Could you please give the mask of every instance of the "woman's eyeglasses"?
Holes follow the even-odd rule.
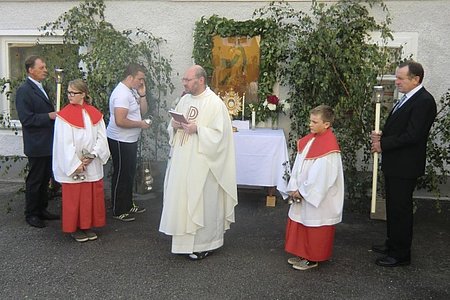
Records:
[[[84,93],[82,92],[76,92],[68,91],[67,94],[67,96],[74,97],[76,95]]]

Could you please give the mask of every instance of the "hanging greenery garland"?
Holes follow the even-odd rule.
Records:
[[[277,24],[274,21],[260,18],[255,20],[237,21],[214,15],[208,18],[203,16],[196,24],[194,32],[194,42],[193,57],[196,63],[203,66],[210,77],[214,68],[212,61],[213,38],[216,34],[222,37],[243,36],[247,36],[252,37],[257,36],[261,36],[260,51],[260,70],[258,84],[258,102],[255,108],[256,114],[256,121],[264,121],[270,117],[270,111],[263,104],[267,97],[272,94],[274,84],[276,83],[279,73],[278,62],[283,58],[283,45],[287,42],[279,32]],[[247,109],[248,103],[245,110],[246,117],[251,116],[251,109]]]

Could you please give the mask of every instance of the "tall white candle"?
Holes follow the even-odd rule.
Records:
[[[56,68],[55,71],[57,88],[56,93],[56,111],[59,111],[61,107],[61,92],[63,73],[63,69]]]
[[[373,168],[372,189],[371,210],[371,214],[376,212],[376,204],[377,188],[378,166],[378,153],[374,151],[373,156]],[[381,105],[381,101],[383,97],[383,86],[374,86],[375,106],[375,132],[378,133],[380,132],[380,123]]]
[[[60,111],[61,95],[61,83],[57,83],[57,93],[56,106],[56,110],[57,112]]]
[[[252,124],[252,129],[254,130],[256,126],[256,111],[254,110],[252,110],[251,120]]]
[[[371,208],[371,213],[375,213],[376,211],[376,197],[377,193],[378,161],[378,152],[374,152],[373,155],[373,170],[372,187]],[[379,134],[380,128],[380,113],[381,107],[380,109],[381,103],[379,102],[376,103],[375,116],[375,132]]]
[[[244,121],[245,115],[245,93],[243,93],[242,100],[242,121]]]

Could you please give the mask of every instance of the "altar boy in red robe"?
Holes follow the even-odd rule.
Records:
[[[110,154],[106,136],[106,130],[102,113],[90,104],[91,100],[87,85],[83,80],[77,79],[69,82],[67,92],[70,103],[63,108],[56,116],[53,149],[53,170],[56,180],[62,184],[62,232],[69,233],[78,242],[92,241],[97,239],[97,235],[91,228],[96,227],[102,227],[106,224],[103,177],[103,166],[108,161]]]
[[[297,143],[298,151],[287,190],[290,196],[291,204],[288,215],[285,250],[296,256],[289,259],[288,263],[298,270],[306,270],[318,266],[318,262],[329,260],[332,254],[335,230],[335,224],[341,222],[344,196],[344,183],[343,170],[339,145],[332,129],[334,118],[334,113],[331,107],[324,105],[320,105],[310,111],[310,121],[309,125],[311,133],[300,139]]]

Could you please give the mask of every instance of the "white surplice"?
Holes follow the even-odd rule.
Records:
[[[53,171],[56,180],[61,183],[76,183],[81,182],[73,179],[74,171],[82,164],[82,153],[83,149],[88,152],[97,156],[88,166],[87,170],[80,174],[86,177],[84,182],[94,182],[103,178],[103,166],[108,161],[110,154],[106,136],[106,129],[103,119],[99,121],[96,125],[92,124],[91,120],[85,110],[82,111],[85,128],[78,128],[68,123],[58,116],[55,121],[55,131],[53,147]]]
[[[224,233],[235,220],[234,208],[237,204],[237,194],[234,144],[231,123],[226,107],[219,97],[208,88],[202,94],[195,96],[188,94],[183,97],[176,107],[176,111],[183,113],[188,120],[196,121],[198,133],[190,135],[186,134],[183,129],[175,130],[170,123],[168,129],[170,138],[171,154],[165,175],[163,208],[159,231],[172,236],[172,253],[188,253],[212,250],[222,246]]]
[[[288,215],[290,219],[306,226],[315,227],[326,225],[333,225],[341,222],[344,197],[344,181],[341,157],[340,152],[334,152],[315,159],[305,159],[310,148],[315,139],[313,138],[308,143],[302,153],[298,153],[291,173],[291,177],[286,191],[294,191],[298,190],[304,199],[299,203],[293,203],[290,207]]]

